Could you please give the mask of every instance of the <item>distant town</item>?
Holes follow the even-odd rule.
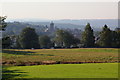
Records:
[[[21,22],[7,22],[7,25],[4,31],[3,32],[3,37],[7,37],[10,38],[11,41],[9,45],[10,45],[9,48],[19,48],[15,46],[18,46],[18,43],[19,39],[18,41],[19,37],[17,36],[20,36],[25,28],[30,28],[28,27],[35,29],[35,31],[39,37],[40,38],[42,36],[46,36],[44,37],[48,36],[49,39],[47,40],[50,41],[46,43],[50,43],[49,46],[45,44],[44,45],[46,46],[40,48],[51,48],[56,47],[56,46],[60,48],[62,46],[64,46],[65,47],[65,44],[63,40],[63,44],[60,43],[62,42],[58,40],[56,44],[56,41],[55,41],[57,33],[55,32],[62,30],[64,33],[69,32],[66,34],[70,33],[68,34],[74,36],[70,38],[73,38],[73,42],[72,41],[72,39],[68,39],[66,35],[66,39],[71,40],[72,43],[68,43],[70,44],[67,46],[66,47],[101,47],[99,46],[98,45],[98,44],[97,45],[97,46],[96,45],[88,46],[84,46],[84,43],[83,45],[82,41],[84,30],[79,28],[60,28],[57,26],[55,24],[52,20],[48,25],[40,25],[27,23]],[[99,30],[96,30],[92,29],[94,38],[94,44],[99,43],[97,42],[99,42],[100,38],[101,38],[100,34],[102,30],[103,29]],[[119,31],[120,29],[120,28],[116,27],[114,31]],[[105,25],[102,27],[105,27],[109,29],[109,26]],[[117,45],[115,46],[110,46],[113,47],[117,47]],[[105,47],[111,47],[109,46],[102,46]],[[43,41],[41,44],[44,43]],[[88,26],[91,27],[91,25]],[[19,43],[20,45],[21,43],[21,42]],[[60,34],[59,32],[58,35]],[[61,38],[63,38],[62,36]],[[75,41],[74,39],[75,37]],[[85,30],[85,27],[84,28]]]

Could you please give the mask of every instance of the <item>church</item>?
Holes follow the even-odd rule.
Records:
[[[55,32],[56,30],[56,28],[53,22],[52,23],[51,21],[50,26],[45,25],[47,26],[46,27],[45,32]]]

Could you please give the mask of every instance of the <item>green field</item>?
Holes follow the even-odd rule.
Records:
[[[118,60],[118,49],[112,48],[81,48],[77,49],[37,49],[33,50],[29,49],[22,49],[24,50],[20,49],[22,50],[16,49],[4,49],[2,55],[3,59],[1,60],[4,62],[8,62],[8,63],[12,62],[12,61],[17,63],[22,62],[34,62],[49,61],[76,61],[80,62],[78,61],[83,62],[117,62]]]
[[[45,65],[29,66],[20,66],[8,67],[7,70],[10,70],[7,72],[3,74],[8,74],[9,74],[13,76],[13,77],[10,78],[118,78],[118,64],[116,63],[93,63],[91,64],[65,64],[49,65]],[[6,75],[5,79],[6,78],[10,77],[8,76],[10,75]],[[10,71],[14,71],[13,72],[13,73],[11,72],[10,74]]]
[[[2,58],[2,63],[6,63],[4,64],[3,65],[3,80],[21,78],[19,79],[25,78],[29,80],[31,78],[117,78],[118,76],[118,63],[117,65],[118,59],[118,49],[112,48],[80,48],[78,49],[33,49],[35,50],[27,49],[3,49]],[[15,65],[16,64],[22,64],[20,63],[28,64],[30,61],[33,65],[33,63],[38,62],[42,62],[44,61],[57,61],[64,62],[68,61],[73,62],[73,61],[78,62],[104,62],[102,63],[93,63],[75,64],[58,64],[48,65],[44,65],[20,66],[15,66]],[[14,65],[10,65],[14,62],[15,62],[15,64]],[[23,63],[26,62],[28,63]]]

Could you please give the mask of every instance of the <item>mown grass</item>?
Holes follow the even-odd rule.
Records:
[[[28,62],[31,61],[29,62],[39,61],[37,62],[42,61],[76,61],[87,62],[85,61],[89,62],[93,61],[102,62],[117,62],[118,60],[118,49],[110,48],[81,48],[77,49],[34,49],[36,50],[26,49],[21,50],[19,49],[4,49],[2,55],[2,60],[5,61],[9,61],[24,62]]]
[[[97,63],[87,64],[89,63],[83,64],[66,64],[48,65],[29,66],[15,66],[11,67],[7,66],[8,67],[3,67],[3,80],[11,79],[12,80],[18,78],[22,79],[21,80],[25,78],[29,80],[31,78],[35,79],[40,78],[117,78],[118,76],[118,64],[116,63],[108,63],[111,62],[117,62],[118,60],[118,49],[112,48],[80,48],[78,49],[37,49],[33,50],[29,49],[3,49],[2,57],[2,61],[5,62],[14,61],[19,63],[22,62],[31,62],[50,61],[71,61],[90,62],[94,62],[92,61],[99,62],[109,62],[107,63]]]
[[[27,79],[32,78],[36,79],[34,78],[118,78],[118,64],[116,63],[94,63],[90,64],[64,64],[50,65],[46,65],[30,66],[18,66],[8,67],[7,70],[10,71],[17,71],[12,73],[9,72],[9,74],[13,75],[15,76],[9,78],[25,78]],[[8,76],[9,75],[5,75],[5,76],[2,77],[4,78]],[[6,74],[8,73],[7,71]],[[3,74],[5,74],[4,72]]]

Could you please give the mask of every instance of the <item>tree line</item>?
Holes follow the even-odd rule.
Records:
[[[14,38],[15,42],[13,42],[15,43],[14,48],[29,49],[33,48],[37,49],[42,48],[72,48],[83,47],[87,48],[100,47],[111,48],[109,47],[119,48],[120,46],[120,33],[119,29],[118,31],[113,31],[109,29],[107,25],[104,25],[104,26],[101,32],[100,32],[98,37],[96,37],[94,36],[94,32],[90,25],[90,23],[88,23],[85,28],[85,29],[82,34],[82,38],[80,39],[79,39],[75,37],[74,36],[74,35],[69,32],[65,30],[60,30],[62,29],[57,30],[55,34],[56,34],[55,37],[56,38],[52,38],[46,35],[40,36],[38,36],[34,28],[28,27],[24,28],[20,34],[20,35]],[[2,38],[2,44],[3,48],[7,48],[9,47],[10,49],[10,45],[13,44],[12,40],[11,39],[10,37],[4,37],[6,38]]]
[[[87,25],[86,25],[84,30],[82,34],[82,38],[80,39],[79,39],[73,36],[75,35],[65,30],[62,30],[60,29],[55,32],[55,36],[56,37],[52,38],[46,35],[40,36],[38,36],[34,28],[28,27],[24,28],[20,34],[21,35],[16,36],[12,36],[2,37],[2,47],[5,48],[15,48],[26,49],[37,48],[35,49],[44,48],[71,48],[84,47],[86,48],[99,47],[112,48],[110,47],[119,48],[120,46],[120,30],[115,31],[111,30],[110,29],[107,25],[104,25],[102,31],[100,32],[98,37],[96,37],[94,36],[94,32],[90,24],[91,23],[87,23]],[[5,30],[6,25],[7,25],[5,21],[3,21],[7,18],[5,17],[0,17],[0,23],[1,21],[0,28],[2,31]]]

